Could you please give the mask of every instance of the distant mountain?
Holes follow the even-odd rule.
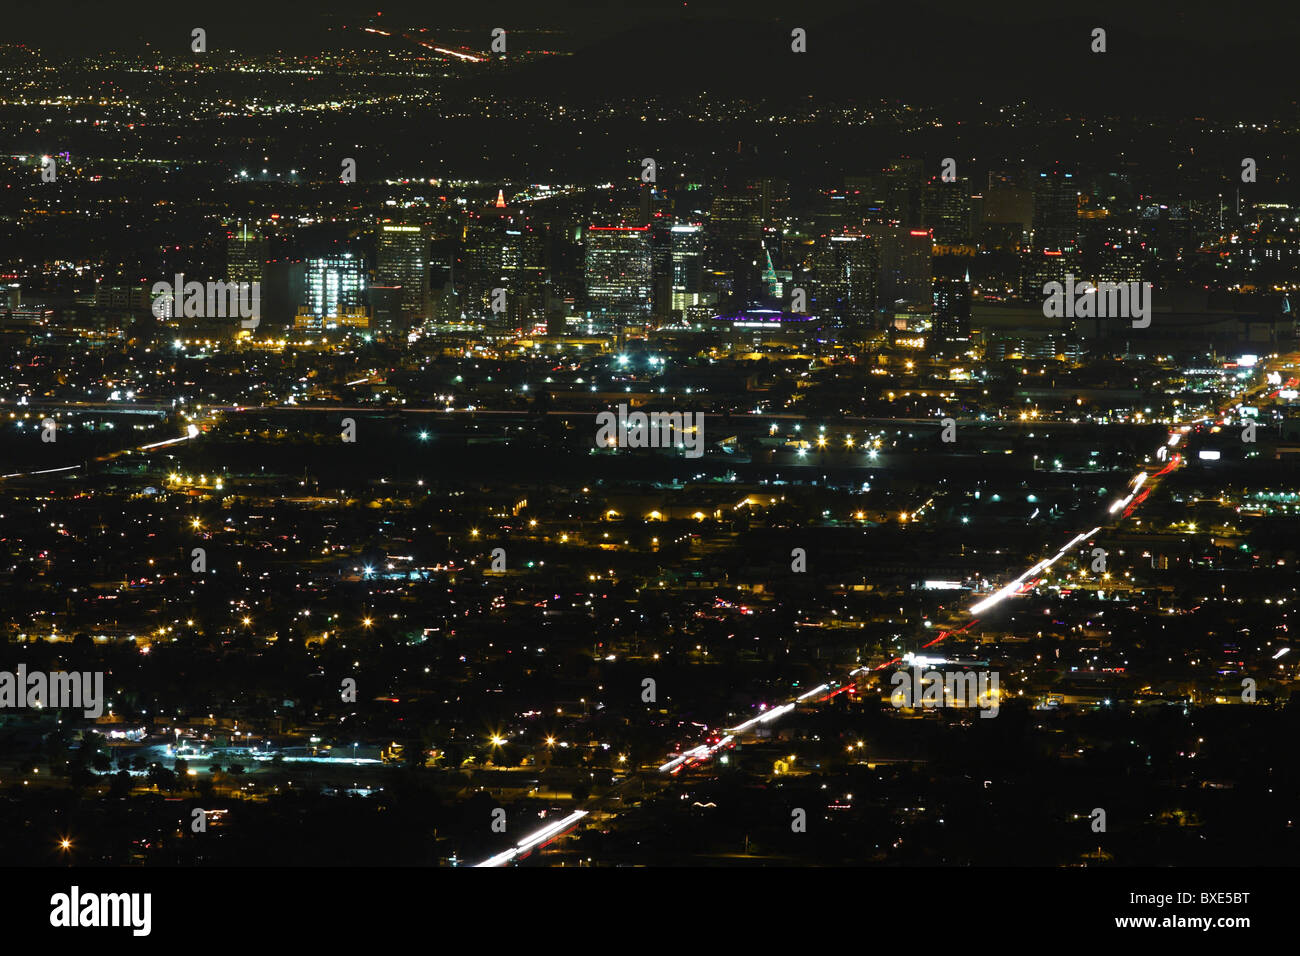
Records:
[[[211,50],[325,52],[354,48],[411,50],[410,41],[363,32],[371,24],[398,33],[425,28],[443,43],[488,45],[489,28],[559,31],[553,48],[578,52],[483,75],[484,86],[553,96],[738,93],[784,98],[840,96],[933,103],[1026,99],[1066,109],[1198,112],[1226,108],[1245,116],[1295,100],[1295,52],[1300,43],[1300,21],[1293,0],[1265,0],[1233,5],[1213,0],[1181,0],[1173,5],[1117,0],[1090,0],[1088,15],[1061,16],[1040,0],[891,0],[546,0],[475,0],[469,3],[391,0],[360,6],[353,0],[319,0],[307,5],[266,0],[139,0],[119,5],[93,0],[66,0],[60,4],[11,3],[0,18],[5,42],[31,44],[54,53],[120,49],[188,52],[190,29],[202,26]],[[808,30],[808,53],[792,54],[790,32],[795,26]],[[1107,29],[1107,53],[1090,53],[1092,29]]]
[[[1028,100],[1065,109],[1167,111],[1239,105],[1251,113],[1256,106],[1294,100],[1294,40],[1268,37],[1228,44],[1218,37],[1175,41],[1084,18],[1005,23],[936,14],[911,5],[885,18],[865,10],[820,20],[794,15],[770,20],[683,17],[676,21],[654,20],[608,37],[572,55],[531,64],[500,79],[502,89],[558,96],[584,92],[601,96],[688,95],[712,92],[792,99],[802,97],[894,98],[925,104],[976,100]],[[807,30],[807,54],[791,52],[791,30],[797,26]],[[1106,28],[1106,53],[1091,52],[1093,27]]]

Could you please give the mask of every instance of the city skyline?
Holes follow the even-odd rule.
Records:
[[[1109,931],[1128,915],[1164,917],[1144,869],[1233,894],[1255,883],[1189,874],[1292,865],[1299,777],[1289,756],[1300,682],[1289,630],[1295,608],[1300,452],[1300,122],[1282,58],[1300,26],[1271,5],[1232,15],[1203,2],[1174,11],[929,4],[695,5],[632,10],[574,0],[544,10],[509,2],[440,13],[407,2],[376,9],[142,5],[134,18],[90,5],[15,11],[0,59],[0,586],[0,839],[13,866],[85,872],[150,887],[171,920],[171,888],[114,875],[236,870],[256,888],[278,867],[844,869],[928,874],[943,867],[1022,868],[1051,893],[1069,868],[1104,873],[1080,891]],[[1248,920],[1263,907],[1233,896],[1195,913]],[[94,899],[59,881],[51,925]]]

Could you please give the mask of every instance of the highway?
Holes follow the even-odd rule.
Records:
[[[1275,358],[1264,365],[1260,382],[1217,410],[1215,416],[1204,416],[1171,426],[1166,438],[1153,452],[1156,462],[1166,462],[1159,470],[1149,471],[1144,466],[1126,483],[1126,494],[1116,499],[1107,509],[1113,523],[1127,518],[1158,486],[1162,477],[1182,466],[1184,459],[1173,450],[1193,427],[1213,421],[1222,423],[1227,415],[1273,387],[1268,381],[1268,373],[1293,366],[1300,361],[1300,352]],[[704,764],[720,752],[734,746],[738,738],[756,727],[773,723],[802,704],[823,702],[851,688],[858,675],[884,669],[902,660],[897,657],[872,667],[864,666],[853,669],[842,682],[831,681],[776,705],[760,704],[760,714],[737,725],[711,732],[707,742],[669,756],[658,768],[659,772],[675,775],[686,769]],[[1039,560],[992,594],[976,602],[963,612],[957,612],[953,623],[919,649],[929,648],[979,623],[978,615],[1011,598],[1029,592],[1041,579],[1041,575],[1077,547],[1085,543],[1108,525],[1097,525],[1090,530],[1077,533],[1050,558]],[[483,862],[482,866],[499,866],[517,859],[519,846]],[[543,842],[531,844],[530,850],[577,826],[582,816],[574,816],[566,830],[546,828]],[[963,616],[970,618],[957,626]]]
[[[200,437],[201,433],[197,426],[189,424],[184,435],[174,438],[121,449],[99,456],[93,460],[100,462],[110,461],[127,453],[151,451],[184,443]],[[0,481],[7,479],[33,477],[43,475],[77,471],[82,469],[81,465],[66,466],[0,475]]]
[[[1126,485],[1126,494],[1113,500],[1107,512],[1111,522],[1075,534],[1050,557],[1038,560],[1001,587],[955,615],[950,625],[920,649],[928,648],[977,624],[979,615],[1009,599],[1031,591],[1042,579],[1042,574],[1109,525],[1128,518],[1159,485],[1161,478],[1182,466],[1184,459],[1174,450],[1195,425],[1213,422],[1236,424],[1224,417],[1276,386],[1268,381],[1270,371],[1280,374],[1300,361],[1300,353],[1293,353],[1264,363],[1260,382],[1218,409],[1214,416],[1203,416],[1171,427],[1164,442],[1152,452],[1156,461],[1165,463],[1157,470],[1139,469]],[[667,757],[657,770],[671,775],[701,765],[757,727],[773,723],[802,704],[823,702],[851,688],[859,674],[883,669],[902,659],[897,657],[872,667],[859,667],[849,672],[844,681],[832,681],[775,705],[759,704],[761,713],[737,725],[712,732],[706,742]],[[278,411],[305,411],[370,413],[379,412],[513,416],[529,415],[528,411],[499,411],[363,406],[281,405],[269,406],[205,406],[210,422],[215,414]],[[580,809],[546,826],[477,866],[494,867],[513,863],[577,828],[590,811]],[[119,450],[96,459],[106,461],[132,451],[147,452],[200,438],[202,430],[192,423],[180,437]],[[935,425],[932,419],[838,419],[862,423]],[[76,471],[82,466],[56,468],[0,475],[0,480]],[[801,415],[776,414],[735,416],[735,423],[763,420],[802,419]],[[590,418],[592,413],[549,410],[549,416]],[[1055,422],[1024,423],[1039,428]],[[594,804],[606,799],[604,794],[587,803]],[[1020,424],[1009,422],[971,424]]]

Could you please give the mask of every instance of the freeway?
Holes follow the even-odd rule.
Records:
[[[1300,352],[1265,362],[1260,382],[1217,410],[1215,414],[1172,426],[1164,443],[1155,452],[1156,461],[1166,463],[1156,472],[1141,468],[1127,484],[1127,493],[1110,504],[1107,517],[1113,522],[1128,518],[1157,487],[1161,478],[1183,465],[1183,457],[1173,450],[1194,426],[1214,421],[1229,424],[1224,416],[1273,388],[1269,373],[1294,368]],[[902,659],[897,657],[873,667],[858,667],[848,673],[846,681],[831,681],[774,706],[760,705],[760,714],[737,725],[716,731],[705,743],[669,757],[658,769],[671,775],[702,764],[757,727],[773,723],[802,704],[823,702],[851,688],[859,674],[883,669]],[[1041,559],[987,597],[981,599],[963,613],[970,618],[959,627],[956,620],[921,648],[928,648],[977,624],[978,615],[1006,600],[1034,589],[1043,573],[1103,529],[1102,524],[1072,536],[1051,558]],[[370,406],[319,406],[283,404],[271,406],[206,406],[208,423],[214,422],[216,414],[277,411],[388,412],[498,416],[530,415],[528,411],[459,410],[427,408],[377,408]],[[492,868],[517,861],[577,828],[590,811],[580,808],[564,818],[546,826],[478,865]],[[203,432],[192,423],[180,437],[115,451],[96,460],[107,461],[125,453],[151,451],[199,438]],[[67,467],[0,475],[0,480],[79,470],[80,466]],[[933,420],[869,419],[838,419],[864,423],[934,425]],[[737,421],[804,419],[796,414],[736,415]],[[553,416],[589,418],[591,413],[552,411],[544,413]],[[589,800],[589,806],[607,800],[608,793]],[[1040,428],[1046,423],[1031,423]]]
[[[1127,484],[1127,493],[1111,503],[1107,513],[1113,521],[1126,519],[1158,487],[1161,478],[1185,464],[1182,456],[1173,451],[1194,426],[1214,422],[1224,423],[1231,412],[1263,393],[1276,390],[1269,381],[1270,373],[1294,368],[1300,358],[1298,352],[1278,357],[1264,364],[1260,382],[1220,407],[1213,416],[1204,416],[1171,426],[1165,442],[1154,450],[1153,457],[1164,466],[1153,472],[1142,466]],[[1031,591],[1041,579],[1041,575],[1068,554],[1070,550],[1086,542],[1104,528],[1102,524],[1088,531],[1078,533],[1059,549],[1053,557],[1040,560],[989,596],[978,601],[963,613],[971,618],[958,627],[962,612],[958,612],[951,626],[920,648],[928,648],[979,623],[978,615],[1008,599]],[[684,766],[700,764],[719,750],[734,743],[735,737],[759,723],[767,723],[793,710],[797,705],[824,688],[840,688],[819,699],[825,701],[849,686],[832,683],[787,701],[736,727],[726,729],[716,743],[700,746],[670,759],[660,767],[661,771],[676,773]],[[896,657],[873,668],[859,667],[850,672],[850,678],[869,670],[880,670],[902,660]]]
[[[588,811],[579,809],[559,820],[551,823],[519,841],[516,845],[476,865],[478,867],[496,867],[525,858],[535,849],[542,847],[575,828],[582,819],[588,815]]]
[[[189,424],[184,435],[174,438],[121,449],[97,457],[94,461],[103,462],[110,461],[125,454],[137,452],[146,452],[168,447],[190,441],[200,436],[200,430],[196,425]],[[77,471],[83,469],[81,465],[66,466],[0,475],[0,480],[31,477],[42,475]]]
[[[1109,506],[1107,514],[1112,523],[1125,519],[1158,487],[1161,478],[1183,465],[1185,460],[1173,450],[1196,425],[1227,421],[1226,416],[1273,386],[1268,381],[1270,372],[1293,368],[1300,359],[1300,352],[1279,357],[1265,364],[1261,381],[1217,410],[1215,414],[1172,425],[1164,442],[1154,450],[1154,459],[1165,464],[1157,470],[1149,471],[1144,465],[1126,484],[1126,493]],[[845,681],[828,681],[811,690],[774,706],[760,705],[760,714],[737,725],[712,732],[705,743],[669,756],[657,769],[662,773],[677,774],[686,769],[704,764],[721,751],[732,748],[739,738],[757,727],[775,722],[801,704],[824,702],[854,686],[854,681],[859,675],[883,669],[904,659],[897,657],[872,667],[863,665],[849,672]],[[1029,592],[1041,579],[1041,574],[1103,529],[1103,524],[1075,535],[1050,558],[1037,561],[1011,581],[956,615],[952,624],[919,649],[929,648],[978,624],[978,615],[1008,599]],[[587,811],[580,811],[565,820],[570,825],[563,831],[551,827],[539,832],[544,838],[527,846],[528,852],[577,826]],[[519,851],[528,841],[483,862],[482,866],[499,866],[519,858]],[[962,615],[970,619],[957,626]]]

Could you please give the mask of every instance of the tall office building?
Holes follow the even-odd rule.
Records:
[[[977,220],[976,238],[979,251],[979,283],[985,289],[1003,295],[1018,295],[1023,291],[1028,239],[1033,216],[1033,198],[1026,174],[1019,170],[989,171],[983,204],[982,217]]]
[[[486,321],[496,325],[520,328],[533,321],[545,321],[546,244],[544,235],[536,223],[521,212],[499,205],[470,215],[465,224],[462,251],[455,272],[455,290],[459,295],[460,307],[468,318]],[[492,312],[494,289],[505,289],[506,312]]]
[[[709,210],[710,231],[715,237],[733,239],[756,240],[760,237],[762,228],[762,215],[761,192],[750,189],[724,192],[714,197]]]
[[[671,228],[671,261],[672,265],[671,310],[683,312],[689,308],[700,304],[703,290],[703,244],[704,236],[702,224],[677,224]]]
[[[971,199],[968,184],[963,178],[948,183],[937,177],[928,183],[922,193],[922,223],[931,228],[935,244],[960,245],[970,240],[970,213]]]
[[[588,226],[585,237],[585,278],[587,295],[592,321],[605,324],[607,328],[617,329],[626,324],[644,321],[649,315],[652,277],[649,226]]]
[[[661,209],[654,212],[646,224],[650,227],[651,264],[652,272],[651,306],[654,316],[661,321],[669,321],[672,315],[673,251],[673,221],[670,213]]]
[[[966,351],[970,344],[970,327],[971,301],[969,273],[962,278],[935,278],[933,285],[933,306],[930,345],[931,352],[947,354],[959,354]]]
[[[1040,174],[1033,186],[1034,203],[1031,244],[1026,272],[1025,297],[1041,298],[1044,285],[1049,282],[1064,282],[1067,275],[1079,275],[1080,264],[1079,245],[1078,190],[1072,174],[1055,169]]]
[[[1074,249],[1078,244],[1078,191],[1072,174],[1054,170],[1040,174],[1033,187],[1033,246],[1035,251]]]
[[[369,286],[368,295],[371,320],[370,327],[385,337],[395,340],[409,333],[412,327],[407,317],[409,313],[403,308],[403,298],[404,288],[400,285],[384,285],[374,282]]]
[[[983,223],[1016,224],[1022,232],[1027,232],[1032,224],[1034,207],[1033,194],[1028,182],[1028,177],[1019,170],[989,171],[985,195]]]
[[[257,230],[250,230],[246,223],[240,223],[235,229],[227,233],[226,249],[227,257],[227,270],[226,281],[231,282],[262,283],[268,252],[268,242]]]
[[[382,311],[376,301],[375,328],[386,334],[399,334],[422,322],[427,316],[429,296],[429,236],[421,225],[384,222],[380,224],[376,238],[375,287],[397,287],[395,310],[392,302],[385,301]]]
[[[885,314],[886,323],[892,325],[899,316],[929,314],[933,307],[932,272],[932,237],[929,230],[895,226],[885,230],[881,237],[877,309]]]
[[[923,177],[923,160],[912,158],[899,158],[878,176],[879,190],[885,202],[884,214],[887,220],[911,228],[920,224],[920,199]]]
[[[762,298],[761,272],[762,268],[761,243],[763,235],[763,191],[753,183],[744,188],[719,194],[712,201],[707,225],[706,264],[709,271],[727,277],[718,286],[718,291],[735,299],[738,305],[743,306]]]
[[[1092,267],[1086,271],[1098,282],[1125,283],[1143,281],[1145,272],[1142,251],[1138,243],[1131,239],[1116,239],[1104,243],[1095,253]]]
[[[345,252],[306,259],[305,296],[302,312],[314,318],[324,320],[346,318],[351,319],[365,314],[368,288],[365,259],[353,253]]]
[[[879,262],[878,244],[875,236],[858,231],[820,237],[815,244],[811,265],[816,313],[829,322],[832,327],[858,329],[868,324],[876,302],[877,273]]]

